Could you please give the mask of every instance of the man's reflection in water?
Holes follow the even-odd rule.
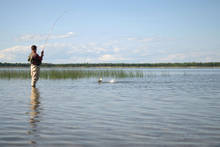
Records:
[[[36,140],[35,142],[37,135],[37,123],[41,121],[39,120],[40,108],[40,94],[37,88],[32,87],[31,94],[31,104],[30,119],[30,126],[31,128],[29,132],[27,132],[31,135],[31,139],[30,143],[32,144],[36,144]]]

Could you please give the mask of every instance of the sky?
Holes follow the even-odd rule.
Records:
[[[79,0],[0,0],[0,62],[23,63],[27,63],[27,58],[31,51],[30,47],[34,44],[38,46],[39,55],[41,51],[45,47],[44,63],[49,63],[142,63],[184,62],[220,62],[220,0]]]

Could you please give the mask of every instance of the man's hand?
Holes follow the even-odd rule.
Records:
[[[42,50],[41,53],[41,57],[45,56],[44,55],[44,50]]]

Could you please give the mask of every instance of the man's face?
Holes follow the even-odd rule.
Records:
[[[36,53],[36,49],[32,49],[32,52]]]

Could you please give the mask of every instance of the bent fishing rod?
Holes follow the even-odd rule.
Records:
[[[64,16],[64,14],[68,12],[69,11],[64,11],[62,14],[57,17],[52,26],[48,34],[46,40],[45,38],[45,42],[42,48],[42,52],[44,52],[46,45],[55,27],[55,26],[60,19]]]

